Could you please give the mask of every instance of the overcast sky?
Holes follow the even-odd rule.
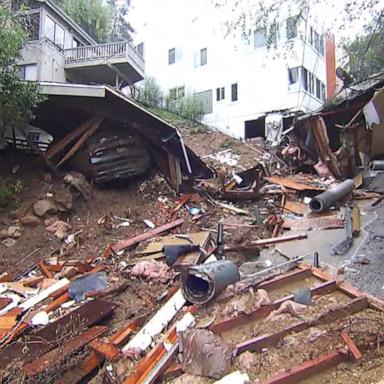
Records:
[[[130,12],[129,19],[131,23],[137,31],[137,39],[142,41],[144,37],[143,32],[149,33],[158,37],[171,34],[177,34],[179,30],[187,20],[191,20],[200,14],[210,12],[212,16],[218,18],[218,10],[209,10],[210,0],[132,0],[132,8]],[[342,11],[345,0],[325,0],[313,13],[317,14],[318,18],[317,22],[319,29],[331,29],[338,41],[341,38],[350,36],[359,32],[368,16],[363,14],[359,15],[359,19],[353,23],[349,23],[342,19]],[[384,8],[384,0],[380,0],[378,8]],[[324,2],[328,4],[325,7]]]

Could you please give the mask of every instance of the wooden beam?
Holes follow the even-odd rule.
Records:
[[[54,384],[75,384],[82,380],[82,378],[89,374],[103,364],[105,357],[96,353],[97,352],[91,352],[79,365],[74,367],[70,370],[66,371],[60,379],[56,380]],[[131,322],[124,328],[119,331],[110,337],[110,342],[117,346],[121,346],[131,334],[145,323],[147,316],[143,316]]]
[[[71,354],[77,350],[88,344],[88,343],[108,330],[108,327],[104,326],[94,326],[75,337],[69,341],[52,350],[38,358],[30,363],[26,364],[23,368],[23,370],[27,376],[33,376],[39,373],[43,372],[47,369],[54,366],[59,363],[63,361]]]
[[[68,145],[87,131],[91,125],[92,125],[97,121],[97,117],[92,117],[84,122],[76,128],[72,130],[63,138],[57,142],[51,145],[46,153],[46,158],[50,159],[65,148]]]
[[[264,281],[257,285],[257,289],[265,289],[269,290],[278,288],[284,285],[295,282],[299,280],[302,280],[312,275],[310,266],[306,268],[292,271],[282,275],[279,275],[268,280]],[[331,280],[333,279],[328,279]]]
[[[337,319],[345,317],[346,315],[355,313],[365,309],[368,305],[368,300],[364,297],[353,299],[350,303],[337,307],[339,308],[332,309],[309,321],[305,321],[297,323],[273,334],[265,334],[241,343],[237,345],[237,355],[247,351],[260,351],[264,348],[276,345],[278,343],[286,336],[292,333],[300,332],[309,328],[315,325],[324,324]]]
[[[305,233],[299,233],[299,234],[284,236],[276,237],[254,241],[251,242],[245,245],[243,245],[232,247],[225,248],[226,253],[227,252],[232,252],[244,250],[251,250],[257,248],[261,248],[266,246],[278,244],[283,242],[299,240],[303,239],[307,239],[307,234]]]
[[[267,379],[261,381],[260,384],[294,384],[315,374],[320,373],[339,364],[340,363],[348,360],[348,355],[346,350],[341,349],[337,351],[333,351],[311,360],[302,363],[289,369],[279,373]]]
[[[361,352],[357,346],[350,337],[347,332],[343,331],[342,333],[341,331],[341,336],[346,344],[350,353],[351,353],[356,360],[360,360],[363,356]]]
[[[152,238],[162,233],[170,230],[174,228],[183,224],[185,219],[179,219],[172,222],[156,228],[150,231],[143,233],[132,238],[127,240],[124,240],[118,243],[111,246],[111,247],[114,252],[118,252],[125,249],[133,246],[141,242]]]
[[[74,145],[59,162],[56,167],[58,167],[68,160],[76,153],[89,137],[93,135],[95,133],[102,123],[104,119],[99,117],[96,120],[87,130]]]
[[[339,282],[338,285],[338,290],[343,293],[350,297],[366,297],[368,300],[371,307],[379,311],[384,311],[384,301],[364,291],[359,290],[350,284],[345,282]],[[324,271],[319,268],[312,267],[312,274],[316,277],[324,281],[332,279],[332,275]]]
[[[259,308],[249,314],[241,314],[235,318],[231,318],[212,325],[209,328],[212,332],[217,333],[222,333],[230,329],[236,328],[246,324],[250,322],[258,320],[266,317],[274,310],[280,307],[283,302],[294,299],[294,295],[289,295],[287,296],[275,301],[271,304],[263,305]],[[326,282],[316,287],[311,287],[311,296],[321,295],[325,295],[333,291],[337,288],[336,280],[331,280],[333,281]]]

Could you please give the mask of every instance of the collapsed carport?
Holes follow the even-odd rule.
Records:
[[[185,146],[182,138],[177,129],[172,126],[140,105],[109,86],[100,86],[54,83],[41,83],[41,91],[48,97],[37,109],[34,124],[50,133],[55,138],[52,146],[55,150],[48,149],[46,156],[50,159],[61,153],[68,154],[76,151],[82,142],[92,135],[95,130],[95,125],[90,124],[89,129],[85,129],[87,122],[91,123],[99,118],[105,121],[115,122],[133,132],[145,143],[156,166],[167,178],[175,188],[178,188],[184,178],[210,178],[214,176],[213,171],[191,150]],[[75,132],[80,132],[73,141]],[[67,140],[72,137],[71,144]],[[54,163],[60,164],[62,160]]]

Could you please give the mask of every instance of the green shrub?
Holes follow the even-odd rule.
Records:
[[[5,180],[0,178],[0,207],[4,208],[10,205],[14,200],[14,192],[13,190]]]
[[[192,95],[187,95],[182,98],[176,100],[172,100],[168,95],[166,99],[166,108],[172,112],[181,116],[187,119],[199,121],[203,118],[204,112],[203,104],[201,100],[198,96]]]
[[[162,100],[162,92],[160,87],[154,78],[149,77],[144,80],[142,85],[140,86],[139,101],[145,105],[155,107],[161,106]]]

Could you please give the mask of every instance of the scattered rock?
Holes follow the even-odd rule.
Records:
[[[51,216],[53,217],[49,217],[44,220],[44,226],[47,227],[51,226],[51,225],[57,221],[61,221],[60,220],[58,216]]]
[[[54,197],[58,207],[59,212],[64,212],[72,209],[73,203],[73,196],[69,189],[63,187],[61,188],[60,188],[55,191],[55,195]]]
[[[68,232],[72,227],[71,225],[63,221],[59,220],[58,220],[46,228],[48,232],[54,233],[55,236],[61,239],[65,238],[68,234]]]
[[[64,177],[64,181],[77,190],[87,202],[88,201],[90,200],[92,196],[92,188],[91,186],[86,179],[85,176],[80,173],[72,172],[70,173],[69,173]]]
[[[39,200],[34,204],[33,208],[34,212],[37,216],[42,217],[48,215],[56,214],[58,210],[58,208],[55,202],[51,200],[45,199],[41,200]]]
[[[9,247],[11,247],[15,245],[16,241],[17,240],[10,238],[8,238],[6,239],[1,242],[4,246]]]
[[[20,223],[24,225],[25,226],[34,227],[38,226],[41,222],[39,218],[36,216],[32,214],[24,216],[20,219]]]
[[[10,226],[8,229],[8,236],[14,239],[16,239],[20,237],[21,235],[21,228],[18,226]]]
[[[251,370],[252,368],[256,366],[258,361],[255,355],[248,351],[247,351],[243,353],[238,357],[238,366],[241,371],[247,372]]]
[[[9,237],[8,232],[8,230],[6,229],[4,229],[0,231],[0,239],[5,239]]]
[[[51,184],[52,182],[52,174],[48,173],[45,173],[42,178],[44,179],[42,180],[46,183]]]

